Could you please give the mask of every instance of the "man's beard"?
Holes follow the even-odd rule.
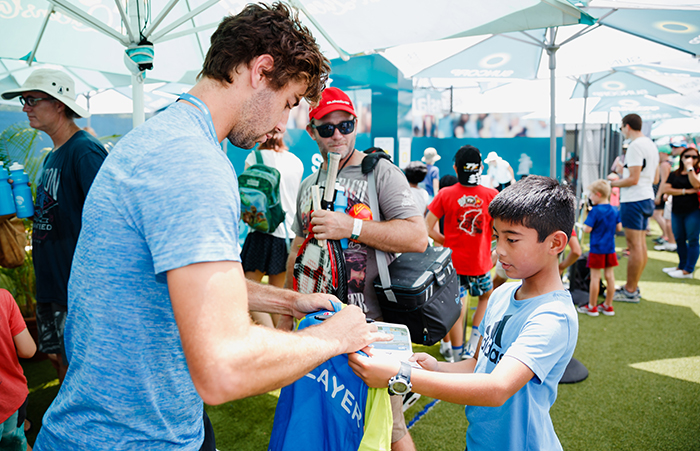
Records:
[[[250,149],[267,134],[273,135],[274,131],[274,127],[261,133],[256,125],[269,115],[272,108],[272,98],[275,94],[269,90],[265,90],[247,101],[242,108],[243,116],[230,132],[228,138],[233,145],[243,149]]]

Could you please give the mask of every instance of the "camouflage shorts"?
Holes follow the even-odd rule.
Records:
[[[460,286],[464,288],[472,296],[480,296],[486,293],[492,289],[493,285],[490,273],[479,276],[469,276],[459,275],[460,282]]]

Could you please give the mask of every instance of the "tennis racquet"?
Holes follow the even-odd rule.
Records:
[[[317,240],[311,231],[300,248],[295,261],[294,270],[293,289],[301,293],[327,293],[332,294],[345,303],[347,299],[347,277],[345,267],[345,262],[340,242],[335,240]],[[322,204],[320,197],[320,190],[317,185],[312,187],[312,196],[314,210],[326,209],[333,210],[333,203],[335,192],[335,185],[340,157],[338,153],[329,153],[327,177]]]

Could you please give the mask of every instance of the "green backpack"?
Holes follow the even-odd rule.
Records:
[[[249,166],[238,178],[241,207],[241,219],[254,230],[266,233],[272,233],[285,220],[285,213],[281,205],[280,196],[280,174],[278,170],[265,165],[260,151],[255,149],[256,164]]]

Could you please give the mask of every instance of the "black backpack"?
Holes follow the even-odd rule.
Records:
[[[568,276],[570,285],[569,288],[573,300],[576,305],[583,305],[588,303],[588,297],[590,289],[590,269],[587,267],[588,253],[582,253],[584,254],[575,261],[569,268]],[[601,277],[599,296],[605,296],[606,287]]]

